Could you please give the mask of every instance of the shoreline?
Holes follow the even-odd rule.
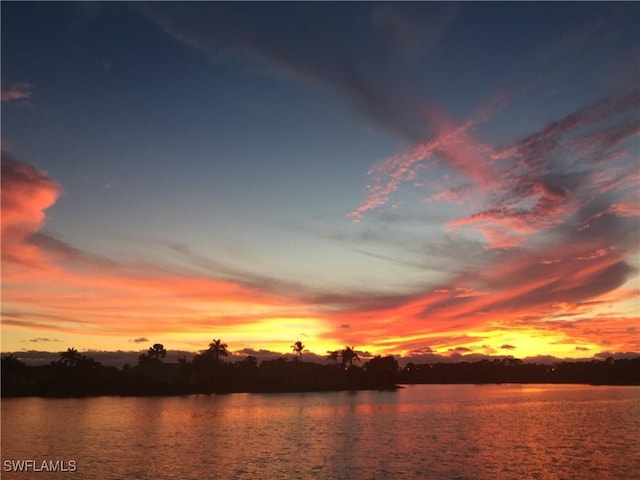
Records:
[[[276,388],[231,390],[175,391],[123,392],[89,392],[73,394],[65,393],[22,392],[8,395],[0,392],[0,399],[19,398],[37,398],[70,399],[106,397],[120,397],[124,398],[141,397],[179,397],[197,395],[259,394],[270,395],[300,393],[328,393],[374,391],[385,392],[393,392],[417,385],[474,385],[478,386],[493,385],[522,385],[567,386],[571,385],[595,387],[640,387],[639,383],[611,383],[557,382],[553,383],[527,382],[446,382],[442,383],[407,383],[376,386],[372,385],[350,388],[327,388],[305,389]]]

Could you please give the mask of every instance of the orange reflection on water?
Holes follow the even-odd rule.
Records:
[[[636,441],[640,432],[640,388],[539,385],[415,385],[393,392],[345,392],[290,394],[241,394],[138,398],[104,397],[80,399],[4,399],[2,406],[3,459],[76,459],[79,477],[87,480],[110,478],[200,479],[219,476],[223,471],[225,478],[333,479],[338,478],[464,478],[499,480],[518,478],[632,478],[640,469],[640,454]],[[63,474],[50,474],[46,478],[69,478]],[[6,478],[25,478],[10,473]]]

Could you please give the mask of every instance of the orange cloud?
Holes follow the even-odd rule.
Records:
[[[14,331],[55,332],[56,339],[68,335],[109,338],[123,346],[132,338],[169,338],[186,348],[196,349],[208,339],[221,336],[234,348],[289,348],[292,336],[305,335],[305,343],[316,353],[349,345],[376,353],[409,354],[413,352],[452,354],[463,348],[475,353],[497,352],[505,345],[515,346],[519,354],[575,351],[576,344],[593,353],[606,349],[616,351],[637,350],[637,303],[638,290],[626,285],[635,273],[628,259],[639,251],[629,234],[634,228],[636,218],[620,216],[606,208],[583,207],[571,225],[555,226],[551,240],[532,242],[499,255],[488,251],[480,269],[469,268],[437,283],[431,283],[404,294],[382,294],[369,291],[333,293],[316,293],[297,288],[280,290],[238,279],[233,281],[200,274],[175,271],[155,265],[129,265],[76,249],[39,231],[45,220],[44,212],[61,195],[61,187],[42,172],[10,159],[2,165],[2,261],[3,342],[10,340]],[[591,228],[578,228],[588,220]]]
[[[38,263],[43,261],[42,254],[37,248],[27,242],[28,238],[42,227],[45,219],[44,211],[54,203],[62,191],[61,187],[44,173],[37,170],[29,165],[14,160],[8,152],[2,151],[1,190],[1,204],[2,262],[8,262],[17,261],[23,263]]]
[[[231,281],[199,275],[181,273],[150,265],[127,265],[78,250],[39,231],[45,220],[45,210],[54,204],[63,189],[44,173],[3,153],[2,172],[2,280],[3,326],[41,331],[45,330],[86,335],[104,335],[117,337],[189,332],[213,335],[217,331],[256,331],[256,340],[260,340],[260,324],[280,319],[308,317],[308,330],[319,331],[323,328],[309,307],[293,299]]]
[[[464,346],[470,348],[494,339],[491,347],[497,350],[504,344],[514,345],[508,334],[522,342],[518,352],[534,356],[536,348],[568,355],[567,345],[573,342],[586,346],[593,352],[607,348],[618,351],[637,351],[638,337],[631,328],[640,321],[637,305],[638,290],[625,287],[637,274],[629,259],[638,253],[637,243],[631,240],[629,232],[638,230],[635,219],[620,217],[611,212],[593,218],[585,207],[580,215],[591,218],[592,228],[584,230],[564,225],[558,226],[547,239],[497,255],[490,255],[481,270],[463,273],[443,283],[426,287],[423,294],[414,294],[401,298],[378,298],[376,309],[364,310],[363,306],[372,302],[362,297],[360,304],[352,304],[346,312],[332,314],[352,325],[352,336],[359,344],[406,353],[426,344],[431,348],[455,348],[461,345],[451,338],[475,333],[475,338]]]

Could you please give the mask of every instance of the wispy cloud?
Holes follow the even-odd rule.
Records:
[[[475,331],[479,338],[466,340],[475,344],[485,344],[492,339],[494,350],[509,345],[531,344],[531,338],[547,339],[547,346],[559,339],[570,337],[592,351],[603,345],[605,337],[621,350],[634,349],[634,338],[626,331],[638,321],[637,304],[631,300],[640,293],[637,287],[627,283],[637,273],[633,259],[638,253],[637,238],[640,232],[636,218],[620,216],[610,212],[595,217],[592,212],[600,211],[602,198],[586,204],[565,221],[548,229],[547,235],[497,254],[486,253],[479,268],[470,268],[439,283],[432,283],[405,296],[369,298],[364,294],[333,299],[341,302],[341,308],[331,316],[348,318],[355,332],[362,331],[367,325],[370,330],[359,335],[360,341],[376,344],[383,338],[392,339],[386,347],[410,351],[415,342],[432,345],[438,340],[454,349],[457,343],[452,339],[437,340],[441,335],[464,335]],[[592,223],[590,229],[577,229],[588,217]],[[509,339],[509,332],[516,336],[516,343]],[[596,317],[607,312],[606,319]],[[504,332],[496,338],[495,332]],[[508,342],[497,343],[501,338]]]
[[[0,96],[2,102],[9,102],[14,101],[25,100],[32,96],[32,87],[29,83],[20,82],[12,85],[1,91]]]
[[[409,151],[389,158],[376,163],[367,173],[371,180],[367,187],[366,199],[359,207],[349,213],[348,217],[358,220],[368,211],[386,204],[389,200],[391,194],[397,190],[402,183],[415,181],[420,171],[434,167],[443,162],[467,177],[475,187],[488,188],[495,182],[495,173],[492,169],[490,159],[491,149],[477,140],[473,132],[478,125],[486,121],[507,104],[507,97],[500,95],[493,98],[478,110],[465,123],[457,124],[450,119],[443,110],[433,104],[423,103],[424,118],[435,134],[431,140],[421,143]]]
[[[163,265],[129,264],[109,259],[76,248],[40,231],[44,223],[46,209],[56,202],[63,189],[44,173],[27,164],[15,160],[3,151],[2,174],[2,190],[3,326],[29,329],[91,335],[122,336],[189,331],[197,335],[214,331],[237,331],[243,327],[259,332],[278,322],[282,324],[297,322],[308,327],[309,331],[317,331],[320,327],[319,320],[298,321],[294,319],[309,317],[310,309],[292,296],[285,296],[237,282],[195,273],[187,274],[169,269]]]
[[[417,121],[420,113],[413,108],[413,102],[401,95],[389,95],[389,91],[401,94],[403,81],[418,64],[422,54],[444,35],[458,12],[455,4],[353,4],[347,8],[343,5],[303,3],[283,5],[264,3],[247,9],[240,5],[222,4],[173,5],[169,3],[137,4],[135,8],[160,26],[175,39],[204,52],[216,63],[237,57],[262,65],[272,73],[311,85],[329,89],[345,98],[354,109],[385,128],[413,141],[421,139],[423,134]],[[265,22],[263,18],[279,16],[279,23]],[[326,34],[326,24],[331,24],[331,35]]]
[[[35,264],[45,261],[41,252],[27,241],[30,237],[42,227],[45,219],[44,211],[56,201],[62,190],[59,184],[52,180],[44,173],[27,164],[15,160],[8,151],[2,151],[1,198],[2,217],[1,221],[2,243],[2,262],[18,262],[26,264]]]
[[[162,265],[123,263],[85,252],[40,231],[44,223],[46,211],[62,193],[62,187],[44,173],[3,153],[2,191],[3,325],[7,327],[64,333],[117,336],[141,341],[184,331],[196,336],[230,336],[251,346],[252,339],[268,338],[290,344],[286,331],[311,332],[311,342],[362,345],[393,352],[424,351],[425,345],[441,354],[460,354],[458,347],[480,354],[518,344],[535,333],[551,343],[570,338],[591,352],[607,341],[613,350],[632,350],[634,334],[628,330],[637,323],[637,314],[626,304],[640,292],[625,284],[635,271],[629,257],[637,254],[638,217],[614,210],[620,190],[631,191],[638,181],[630,179],[627,162],[616,162],[618,171],[602,176],[588,170],[576,175],[589,181],[590,198],[581,199],[571,212],[549,208],[551,218],[561,215],[561,221],[531,220],[531,226],[520,229],[530,240],[498,253],[452,237],[441,246],[430,244],[413,252],[430,252],[436,257],[467,252],[469,264],[424,284],[415,284],[403,293],[383,294],[371,288],[333,292],[269,285],[269,279],[241,275],[192,252],[187,246],[168,245],[169,250],[195,264],[201,264],[201,270],[175,270]],[[501,195],[537,195],[563,204],[581,187],[570,172],[557,178],[538,168],[535,185],[527,189],[513,182]],[[548,235],[539,239],[535,234],[543,228]],[[378,241],[393,241],[393,237],[376,237]],[[528,163],[517,156],[515,162]],[[469,253],[470,244],[478,248]]]
[[[439,110],[434,107],[428,109],[427,120],[437,133],[433,139],[419,145],[410,151],[379,162],[367,173],[371,179],[365,201],[347,215],[357,221],[367,212],[384,205],[403,182],[413,182],[421,170],[432,169],[443,162],[464,175],[468,183],[445,190],[431,196],[431,200],[447,200],[456,202],[461,199],[460,194],[475,190],[483,200],[475,203],[488,204],[488,208],[463,219],[452,221],[449,225],[456,226],[472,224],[487,236],[490,246],[504,247],[518,245],[518,233],[531,233],[554,226],[579,208],[593,193],[593,188],[604,188],[603,185],[588,183],[588,176],[596,173],[584,168],[584,162],[593,163],[624,157],[620,145],[640,132],[636,113],[640,103],[638,89],[623,94],[606,96],[504,149],[498,149],[475,139],[471,132],[480,123],[489,119],[505,105],[506,100],[495,101],[482,108],[463,124],[456,126]],[[591,188],[581,198],[577,195],[584,185]],[[612,120],[617,122],[614,127],[609,126]]]

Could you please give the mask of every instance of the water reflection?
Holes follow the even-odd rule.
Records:
[[[241,479],[270,478],[358,479],[447,478],[500,479],[523,478],[634,478],[640,473],[640,452],[636,443],[640,435],[640,389],[632,387],[546,386],[492,385],[484,386],[459,385],[441,386],[411,386],[397,392],[199,395],[167,398],[7,399],[2,401],[2,459],[76,459],[79,479],[123,478],[192,479],[236,478]],[[3,478],[29,478],[23,474],[3,472]],[[47,478],[69,478],[69,474],[47,474]]]

